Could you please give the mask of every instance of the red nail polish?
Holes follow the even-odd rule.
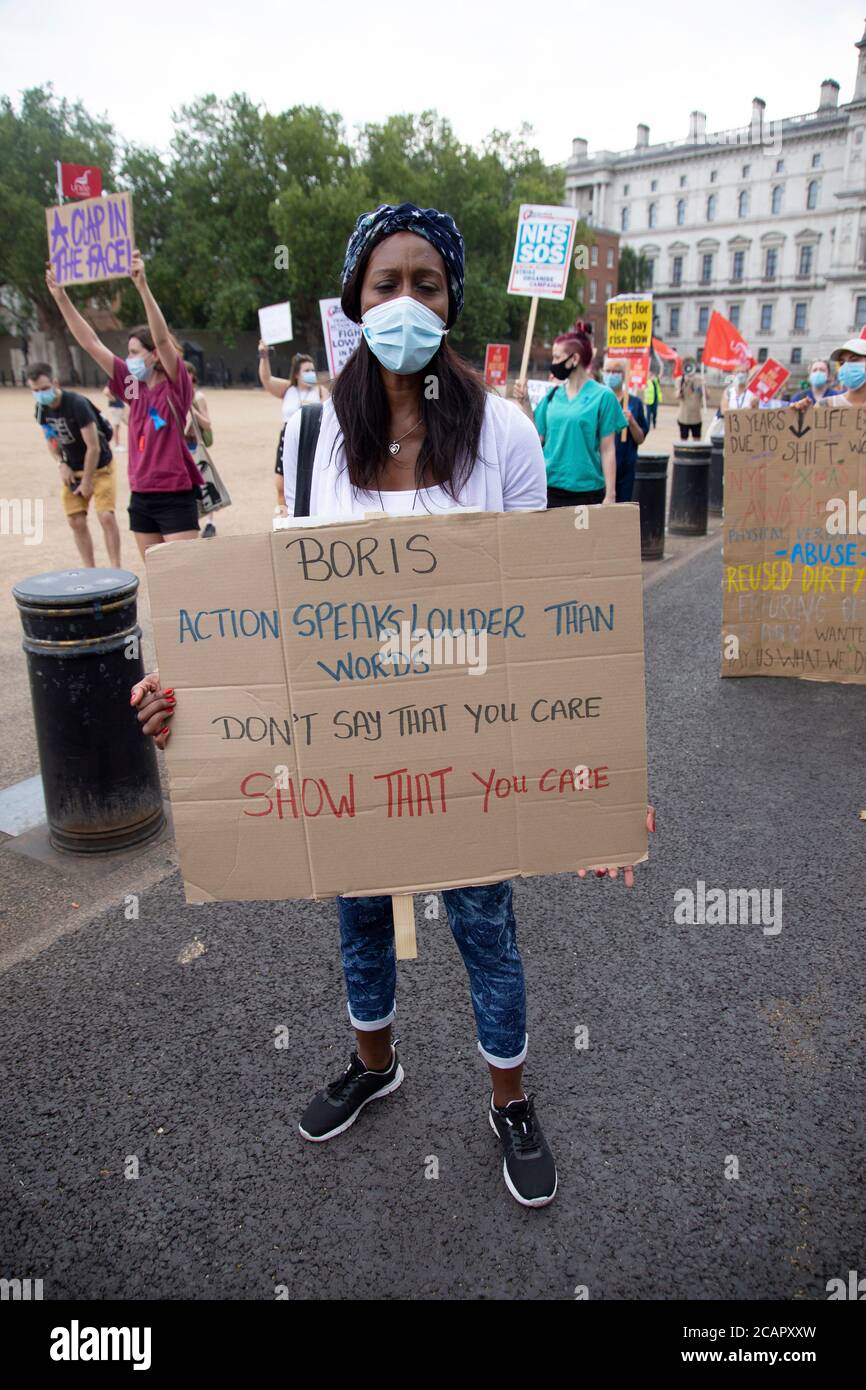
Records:
[[[174,694],[173,688],[169,688],[164,691],[165,696],[170,696]]]

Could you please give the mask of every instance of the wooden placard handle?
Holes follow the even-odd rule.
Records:
[[[415,928],[414,897],[410,894],[392,895],[392,901],[396,954],[398,960],[417,959],[417,945]]]
[[[530,310],[524,347],[519,376],[520,381],[526,380],[532,341],[534,335],[536,318],[538,306],[538,296],[533,296],[530,305]]]

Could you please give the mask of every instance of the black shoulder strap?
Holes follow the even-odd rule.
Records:
[[[545,403],[548,403],[553,397],[556,393],[559,388],[558,386],[554,386],[545,396]]]
[[[321,403],[301,406],[301,420],[295,486],[294,516],[299,517],[309,516],[310,501],[314,462],[323,408]]]

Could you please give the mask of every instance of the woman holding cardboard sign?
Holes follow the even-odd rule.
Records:
[[[109,386],[114,398],[127,401],[129,408],[128,439],[128,467],[131,492],[129,507],[130,526],[142,557],[149,546],[167,541],[199,538],[197,489],[204,481],[185,444],[184,425],[192,403],[193,386],[178,344],[169,332],[163,315],[147,284],[143,258],[137,249],[133,253],[131,278],[143,301],[148,322],[130,332],[126,360],[119,358],[104,344],[57,283],[50,262],[46,272],[46,283],[77,343],[109,377]]]
[[[361,342],[335,383],[332,400],[323,405],[315,450],[299,458],[303,411],[287,425],[284,455],[286,505],[295,513],[343,521],[377,510],[393,515],[443,514],[469,507],[494,511],[544,508],[546,490],[544,461],[535,427],[494,392],[449,347],[446,336],[463,305],[463,240],[451,217],[440,212],[405,204],[380,207],[360,218],[348,246],[342,277],[344,313],[363,327]],[[448,920],[469,976],[480,1051],[489,1067],[493,1087],[487,1117],[504,1150],[503,1173],[509,1192],[524,1206],[541,1206],[552,1200],[558,1183],[554,1161],[521,1080],[527,1049],[525,987],[509,882],[444,890]],[[358,1043],[344,1072],[311,1100],[300,1121],[301,1135],[319,1143],[348,1129],[366,1104],[399,1088],[404,1074],[392,1040],[396,981],[394,928],[391,897],[338,898],[342,956],[349,1012]],[[132,693],[142,727],[164,745],[174,704],[152,673]],[[308,506],[296,513],[296,481],[312,462]]]

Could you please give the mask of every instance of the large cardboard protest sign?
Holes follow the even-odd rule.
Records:
[[[323,333],[328,362],[329,372],[332,378],[336,377],[357,348],[361,335],[361,327],[346,316],[342,309],[340,298],[327,298],[319,301]]]
[[[134,238],[131,194],[125,192],[108,194],[46,209],[49,257],[58,285],[65,286],[103,281],[117,277],[130,275]]]
[[[565,296],[578,215],[576,209],[551,206],[520,205],[514,252],[507,293],[562,300]]]
[[[160,677],[179,697],[167,754],[176,837],[190,901],[326,897],[341,893],[404,893],[645,859],[646,765],[639,521],[637,507],[619,506],[502,514],[470,513],[296,526],[270,533],[154,547],[146,558]]]
[[[726,416],[724,475],[724,558],[721,675],[784,676],[826,681],[866,683],[866,409],[821,407],[801,411],[791,408],[730,411]]]

